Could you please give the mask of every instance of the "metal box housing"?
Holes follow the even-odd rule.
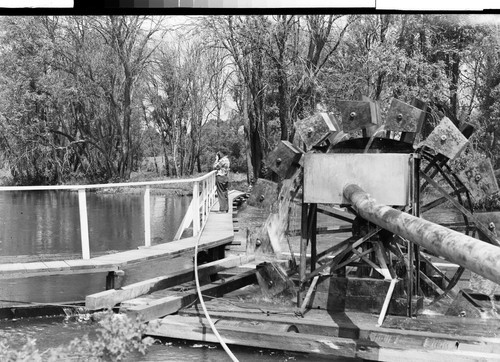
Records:
[[[348,184],[356,184],[372,196],[379,203],[394,206],[400,206],[407,205],[409,200],[410,170],[410,160],[411,154],[403,154],[385,153],[381,154],[343,153],[331,154],[305,154],[304,159],[304,202],[313,203],[349,204],[343,196],[343,189]]]

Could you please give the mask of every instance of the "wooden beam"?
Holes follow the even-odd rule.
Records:
[[[322,205],[316,210],[320,213],[339,219],[348,222],[353,222],[355,218],[355,216],[345,211],[332,207],[328,207],[324,205]]]
[[[339,226],[327,227],[317,227],[316,232],[317,230],[317,235],[330,234],[332,234],[347,233],[352,231],[352,226],[348,225],[337,225]],[[288,236],[297,236],[301,235],[301,230],[297,229],[295,230],[291,230],[288,232]]]
[[[241,345],[262,348],[276,349],[300,352],[306,352],[329,356],[340,356],[354,358],[356,354],[356,343],[353,339],[312,335],[305,335],[301,333],[282,333],[284,331],[268,329],[264,330],[255,326],[252,327],[251,323],[247,323],[240,327],[234,326],[224,326],[217,324],[217,329],[225,343],[235,345]],[[168,316],[162,320],[158,326],[151,325],[147,330],[146,334],[155,336],[219,343],[215,335],[214,335],[205,319],[194,317]]]
[[[347,239],[317,254],[317,256],[318,260],[327,255],[327,254],[334,253],[339,250],[343,248],[348,244],[350,239]]]
[[[305,311],[308,306],[310,300],[316,286],[317,282],[319,278],[319,275],[318,275],[313,278],[313,279],[307,293],[301,306],[299,312],[301,316],[303,316]]]
[[[195,289],[186,292],[164,297],[154,300],[148,300],[148,304],[135,306],[123,310],[127,315],[137,317],[147,321],[174,313],[181,309],[196,301],[198,297]],[[220,297],[225,294],[241,288],[245,286],[256,282],[256,270],[250,270],[226,279],[221,282],[215,282],[201,287],[201,292],[203,296]]]
[[[324,264],[309,274],[305,275],[304,279],[301,278],[301,282],[305,283],[307,280],[311,279],[325,269],[325,268],[329,267],[333,268],[329,272],[338,269],[337,263],[339,263],[343,257],[369,239],[380,231],[381,229],[377,227],[377,228],[371,231],[361,238],[357,240],[353,237],[349,238],[348,241],[355,241],[345,249],[335,256],[331,262]],[[347,264],[358,258],[358,257],[350,260]],[[345,262],[340,265],[346,265]],[[362,253],[362,256],[366,254]]]
[[[271,306],[269,311],[263,306],[237,301],[232,305],[214,300],[206,305],[212,318],[222,320],[249,321],[256,324],[263,323],[271,323],[275,325],[295,325],[301,334],[327,335],[337,337],[370,340],[374,342],[385,341],[410,347],[443,347],[447,345],[456,349],[458,341],[460,351],[480,351],[500,354],[500,340],[491,333],[499,328],[496,320],[488,319],[463,318],[450,316],[439,316],[439,323],[436,316],[428,316],[420,315],[416,318],[387,315],[382,327],[376,326],[377,315],[358,312],[344,312],[334,313],[317,309],[311,309],[305,318],[298,318],[286,308],[279,306]],[[183,310],[178,314],[203,318],[203,312],[197,307]]]
[[[191,268],[190,270],[185,270],[166,276],[157,277],[136,283],[114,290],[109,290],[86,296],[85,305],[88,310],[92,310],[112,308],[117,304],[126,300],[132,299],[144,294],[146,294],[190,281],[194,280],[194,272]],[[201,278],[247,263],[251,258],[244,256],[235,256],[202,265],[197,269]]]

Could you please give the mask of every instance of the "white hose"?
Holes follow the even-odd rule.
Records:
[[[199,300],[203,310],[206,318],[213,332],[217,338],[222,347],[232,360],[234,362],[240,362],[234,355],[226,344],[222,339],[209,315],[204,302],[201,292],[199,281],[197,261],[198,248],[199,242],[201,238],[202,232],[204,228],[203,227],[200,231],[196,241],[195,249],[194,262],[194,267],[196,287]]]

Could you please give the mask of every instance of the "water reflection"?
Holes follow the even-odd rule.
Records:
[[[31,191],[29,192],[0,192],[0,256],[52,254],[81,254],[78,197],[77,192],[67,191]],[[87,192],[87,200],[91,254],[113,250],[128,250],[144,244],[143,194],[108,194]],[[171,241],[189,205],[190,198],[151,194],[151,235],[153,244]]]

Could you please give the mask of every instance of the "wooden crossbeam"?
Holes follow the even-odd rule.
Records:
[[[349,225],[338,225],[340,226],[326,227],[317,227],[316,230],[316,235],[334,234],[350,232],[352,231],[352,227]],[[297,229],[293,230],[288,231],[287,235],[290,236],[297,236],[301,235],[301,230]]]
[[[396,274],[392,266],[387,257],[384,246],[381,242],[376,240],[372,242],[372,243],[374,247],[376,256],[383,271],[385,279],[392,279],[396,277]]]
[[[318,207],[317,211],[320,213],[336,218],[343,221],[349,222],[353,222],[355,218],[355,216],[349,213],[339,209],[331,207],[326,208],[328,207],[322,205],[321,207]]]
[[[112,308],[117,304],[126,300],[132,299],[139,296],[194,280],[194,269],[178,271],[170,275],[153,278],[126,286],[119,289],[113,289],[93,294],[87,296],[85,301],[87,310],[92,310]],[[198,271],[201,278],[216,274],[221,271],[241,265],[248,262],[250,258],[243,256],[235,256],[219,260],[199,266]]]
[[[448,283],[450,283],[450,279],[446,276],[446,274],[442,272],[439,268],[434,265],[430,259],[425,253],[421,252],[420,255],[421,257],[428,266],[432,269]]]
[[[367,250],[363,252],[358,252],[348,260],[345,261],[339,264],[332,266],[331,269],[332,272],[343,267],[348,265],[355,261],[355,260],[360,259],[364,256],[367,255],[373,251],[370,249]]]
[[[149,300],[147,304],[129,307],[123,311],[130,316],[140,318],[144,321],[149,321],[153,319],[175,313],[180,309],[194,303],[198,298],[196,289],[191,289],[189,291],[159,298],[155,300]],[[245,286],[256,282],[256,270],[253,269],[223,280],[222,282],[214,282],[201,287],[200,289],[203,296],[220,297],[225,294],[241,288]]]
[[[419,269],[419,275],[421,279],[422,280],[432,288],[440,297],[440,298],[445,297],[451,298],[449,294],[450,293],[446,293],[421,271]]]
[[[317,254],[317,259],[319,260],[323,257],[331,253],[334,253],[339,250],[346,246],[349,242],[350,239],[347,239]]]
[[[332,267],[339,263],[342,258],[354,249],[358,247],[379,232],[381,229],[377,227],[377,228],[373,230],[361,238],[357,240],[351,245],[350,245],[340,253],[330,262],[319,267],[312,272],[306,275],[303,281],[300,282],[305,282],[311,279],[320,273],[328,267]],[[346,239],[350,242],[356,239],[352,238]]]

